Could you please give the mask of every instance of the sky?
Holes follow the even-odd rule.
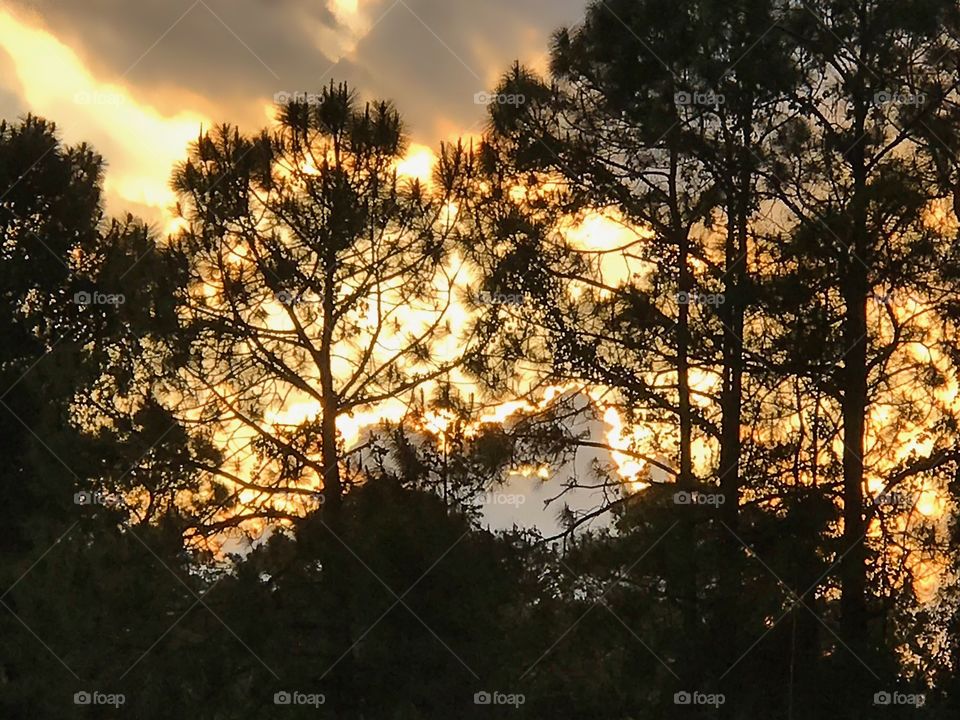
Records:
[[[168,183],[173,165],[185,158],[187,145],[212,124],[227,122],[251,133],[271,123],[278,93],[318,92],[325,83],[347,81],[364,99],[392,99],[406,121],[411,143],[404,172],[424,176],[439,142],[480,135],[486,118],[486,106],[475,97],[492,89],[515,60],[545,72],[550,36],[557,28],[578,22],[585,0],[77,0],[0,0],[0,118],[13,120],[29,111],[56,122],[66,143],[89,142],[107,161],[105,188],[108,214],[130,212],[170,232],[174,197]],[[494,526],[535,525],[548,530],[556,526],[557,504],[545,508],[543,501],[558,492],[557,482],[516,475],[505,492],[491,497],[486,514]],[[592,508],[596,497],[567,497],[573,507]],[[580,455],[575,472],[586,473],[595,453]],[[619,232],[602,233],[615,240]]]
[[[168,183],[172,166],[186,157],[186,145],[214,123],[230,122],[251,133],[271,123],[278,93],[315,92],[331,81],[347,81],[365,98],[393,99],[405,119],[412,144],[406,169],[410,175],[428,171],[432,151],[442,142],[481,133],[487,110],[475,97],[493,88],[515,59],[544,72],[551,33],[579,21],[586,0],[134,0],[0,0],[0,118],[14,119],[29,111],[57,122],[66,143],[89,142],[105,157],[107,210],[115,215],[130,211],[166,230],[174,197]],[[544,509],[541,501],[555,493],[532,478],[518,478],[525,504],[496,501],[500,522],[545,525],[556,509]],[[620,244],[619,234],[594,218],[581,228],[583,246]],[[601,432],[618,434],[618,420],[614,416]],[[625,447],[628,440],[616,436],[610,444]],[[623,471],[630,460],[614,456]]]
[[[30,111],[57,122],[66,142],[89,141],[107,160],[106,193],[110,213],[131,212],[161,225],[173,199],[168,183],[171,166],[185,157],[185,145],[213,123],[229,122],[251,132],[269,124],[277,92],[315,92],[332,80],[349,82],[365,98],[393,99],[406,121],[411,141],[411,162],[422,167],[441,141],[480,134],[486,110],[474,97],[492,88],[515,59],[541,70],[545,68],[550,36],[560,26],[576,23],[583,11],[584,0],[136,0],[0,0],[0,118],[13,119]]]

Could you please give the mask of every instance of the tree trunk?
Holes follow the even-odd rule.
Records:
[[[722,675],[740,652],[738,625],[741,584],[739,518],[742,404],[744,303],[747,239],[752,182],[751,166],[747,150],[728,154],[738,162],[738,176],[730,178],[730,197],[728,201],[728,224],[725,242],[725,268],[724,301],[718,310],[723,324],[721,408],[721,426],[719,472],[720,493],[725,499],[720,511],[720,519],[726,527],[719,528],[721,564],[718,571],[719,601],[714,621],[718,646],[717,659],[717,675]],[[744,148],[748,148],[752,136],[751,113],[749,109],[742,117],[740,132]],[[737,695],[741,679],[739,673],[728,677],[724,690],[729,695]],[[732,704],[723,706],[718,710],[721,717],[733,717],[734,699]]]
[[[347,540],[342,514],[343,487],[340,474],[336,422],[339,411],[339,398],[335,387],[332,367],[333,333],[335,306],[335,263],[329,258],[325,273],[322,304],[323,324],[319,353],[319,371],[321,383],[321,461],[323,469],[323,500],[322,517],[328,533],[329,561],[326,576],[329,586],[328,595],[331,605],[327,608],[326,617],[331,651],[334,659],[346,652],[330,676],[331,700],[330,706],[346,719],[358,717],[354,701],[355,668],[351,627],[350,576],[350,553],[344,545]]]
[[[336,421],[339,410],[339,399],[335,388],[332,367],[332,352],[335,303],[334,290],[334,270],[332,262],[325,273],[323,296],[323,327],[319,351],[322,406],[321,431],[321,458],[323,469],[323,494],[325,515],[337,515],[342,501],[342,486],[339,468]]]
[[[676,361],[678,396],[679,444],[679,464],[678,485],[681,491],[695,492],[696,484],[692,468],[692,415],[689,384],[689,361],[690,329],[689,312],[693,291],[692,277],[689,268],[689,233],[681,222],[676,187],[677,165],[677,150],[671,150],[670,190],[673,219],[673,229],[678,250],[678,287],[680,295],[676,333],[677,354]],[[677,577],[684,636],[682,666],[688,674],[687,678],[695,679],[698,685],[701,675],[698,648],[700,630],[698,618],[695,523],[689,507],[684,507],[678,524],[679,545]]]
[[[725,246],[725,300],[720,310],[724,323],[724,333],[721,402],[720,490],[725,499],[722,509],[722,519],[731,529],[736,530],[739,515],[742,403],[744,308],[744,288],[746,276],[746,255],[752,181],[749,151],[739,152],[739,173],[734,190],[735,199],[729,206],[734,212],[730,222],[735,226],[728,230]],[[749,148],[752,132],[752,121],[748,110],[741,125],[741,140]]]
[[[868,109],[867,101],[862,86],[856,101],[854,134],[858,139],[851,150],[850,157],[854,182],[854,192],[851,208],[852,224],[842,292],[845,304],[844,331],[844,355],[842,412],[843,420],[843,512],[844,524],[841,552],[845,553],[841,561],[841,624],[846,638],[855,652],[860,652],[866,645],[866,558],[863,485],[864,477],[863,449],[867,396],[867,325],[866,321],[868,286],[867,268],[868,256],[867,240],[866,167],[864,144],[864,131]]]

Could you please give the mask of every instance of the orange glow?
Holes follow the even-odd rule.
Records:
[[[611,448],[615,448],[611,455],[618,468],[619,473],[626,483],[631,492],[637,492],[646,488],[650,484],[638,479],[647,473],[646,464],[618,451],[628,450],[635,439],[641,439],[647,434],[644,428],[632,428],[631,434],[627,434],[623,421],[615,408],[607,407],[603,414],[603,421],[609,428],[606,434],[606,439]]]
[[[428,146],[412,143],[405,157],[396,164],[397,174],[405,178],[418,180],[425,185],[429,185],[437,158],[432,149]]]
[[[210,121],[196,112],[180,111],[173,115],[167,115],[136,99],[129,87],[95,76],[74,51],[47,32],[14,15],[8,10],[0,9],[0,49],[9,55],[24,99],[33,112],[50,118],[70,118],[63,130],[67,142],[88,141],[109,157],[110,171],[105,183],[108,198],[153,208],[160,217],[165,215],[176,199],[168,184],[170,168],[185,156],[188,144],[197,137],[201,125],[210,126]]]
[[[212,121],[201,112],[186,108],[168,114],[142,99],[123,79],[101,77],[73,49],[42,28],[35,17],[0,8],[0,50],[12,59],[13,74],[8,85],[36,114],[69,120],[62,130],[67,142],[89,141],[110,160],[105,186],[109,205],[144,205],[161,218],[164,235],[182,230],[187,223],[168,212],[176,200],[168,184],[170,168],[186,156],[187,147]],[[926,407],[928,416],[916,418],[896,410],[897,403],[871,405],[867,422],[868,493],[875,496],[883,490],[883,478],[915,456],[928,455],[938,440],[929,429],[945,414],[960,414],[960,385],[949,361],[935,346],[936,327],[918,299],[898,298],[893,304],[870,304],[870,325],[881,341],[890,336],[888,311],[911,323],[924,338],[900,348],[890,362],[923,364],[942,372],[946,379],[940,387],[926,388],[910,383],[887,389],[893,400]],[[543,410],[567,393],[586,393],[603,419],[601,432],[615,470],[629,492],[638,492],[650,486],[651,466],[631,453],[640,450],[657,459],[676,457],[675,430],[668,421],[627,422],[628,412],[607,402],[608,389],[550,385],[535,396],[501,402],[483,410],[473,425],[461,429],[468,436],[482,423],[506,424],[518,416]],[[437,305],[394,308],[398,331],[385,333],[378,341],[373,362],[384,361],[401,348],[409,334],[425,331],[441,312],[451,329],[428,348],[435,363],[456,358],[473,315],[465,296],[479,278],[462,257],[453,256],[433,279]],[[640,246],[653,235],[649,230],[630,226],[618,212],[608,210],[560,220],[559,231],[572,248],[593,259],[595,281],[613,287],[631,282],[642,288],[655,268],[640,259]],[[335,59],[351,55],[381,6],[365,0],[327,0],[327,5],[344,29],[314,28],[316,45]],[[396,398],[337,417],[337,428],[346,450],[356,447],[370,430],[385,421],[399,423],[410,417],[408,398]],[[906,533],[911,522],[933,521],[945,513],[948,504],[943,490],[917,482],[915,508],[897,508],[889,526]],[[256,422],[270,432],[319,418],[317,401],[293,392]],[[255,431],[230,425],[216,439],[235,460],[235,472],[246,479],[268,474],[248,450]],[[396,165],[398,176],[430,186],[438,154],[427,145],[412,143]],[[716,372],[695,368],[689,375],[695,407],[708,411],[720,383]],[[948,235],[956,234],[960,226],[949,199],[932,202],[923,217],[927,228]],[[436,436],[442,448],[455,417],[450,411],[432,409],[416,420],[416,427]],[[786,412],[762,440],[786,441],[801,432],[806,421],[800,412]],[[939,570],[935,564],[912,560],[918,593],[928,597],[936,590]],[[695,469],[706,478],[716,463],[716,448],[712,442],[696,436],[693,445]],[[266,501],[257,490],[240,489],[239,501],[292,509],[305,506],[300,498],[279,495]],[[266,302],[266,325],[288,330],[292,323],[280,302]],[[843,441],[837,436],[815,451],[817,462],[843,455]],[[520,203],[530,194],[550,192],[552,178],[534,187],[511,187],[510,198]],[[335,371],[340,377],[350,372],[357,348],[339,348]],[[466,374],[452,371],[447,380],[465,394],[482,394]],[[441,118],[436,121],[449,137],[463,137],[467,147],[480,138],[464,134],[459,126]],[[546,466],[523,466],[513,471],[520,476],[548,479],[553,469]],[[440,224],[456,224],[460,208],[450,204],[441,215]],[[572,299],[589,292],[587,283],[570,282],[566,289]],[[355,319],[369,333],[378,323],[373,307],[365,317]],[[648,380],[659,388],[676,385],[675,372]],[[381,288],[383,301],[398,303],[397,286]],[[274,103],[263,103],[264,117],[272,124],[278,117]],[[479,57],[495,58],[494,49],[477,38]],[[213,283],[196,289],[211,300],[219,292]],[[301,479],[303,487],[318,488],[319,479],[308,475]],[[425,395],[437,392],[439,380],[422,384]],[[244,263],[242,247],[230,256],[230,263]],[[880,519],[869,525],[872,538],[881,535]],[[413,373],[427,368],[412,362],[401,370]],[[299,170],[311,174],[317,169],[309,162]],[[197,500],[184,495],[179,501],[189,504]],[[544,68],[545,55],[534,62]],[[698,272],[706,266],[693,261]],[[262,521],[248,527],[264,528]]]
[[[951,201],[945,198],[942,198],[930,203],[926,210],[924,221],[927,227],[945,235],[955,235],[960,227],[960,223],[956,217],[953,209]]]

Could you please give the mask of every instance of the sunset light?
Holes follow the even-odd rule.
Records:
[[[489,0],[480,3],[425,0],[5,0],[0,7],[0,507],[0,720],[330,718],[341,720],[868,720],[960,717],[960,4],[955,0]]]

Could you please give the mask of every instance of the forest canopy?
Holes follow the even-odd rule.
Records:
[[[168,232],[132,215],[111,217],[104,201],[108,162],[90,145],[65,143],[56,120],[30,114],[0,123],[0,404],[4,532],[0,541],[0,709],[7,718],[103,717],[104,707],[139,718],[335,717],[374,720],[461,717],[640,719],[955,717],[960,703],[959,465],[960,457],[960,5],[942,0],[743,1],[594,0],[577,23],[554,32],[543,72],[515,62],[490,91],[483,137],[439,144],[429,178],[405,169],[412,142],[400,107],[336,80],[282,98],[268,127],[251,133],[228,121],[201,130],[169,175],[176,202]],[[524,504],[539,505],[551,522],[515,522]]]

